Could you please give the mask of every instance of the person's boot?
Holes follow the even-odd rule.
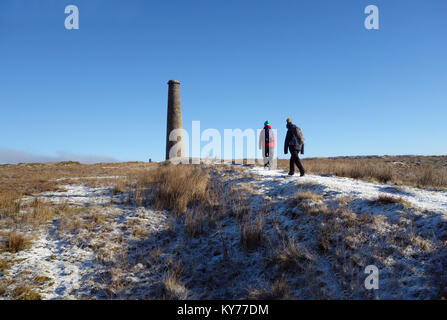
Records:
[[[288,174],[289,176],[293,176],[294,174],[294,172],[289,172]]]
[[[305,174],[305,172],[301,172],[300,175],[300,177],[303,177]]]

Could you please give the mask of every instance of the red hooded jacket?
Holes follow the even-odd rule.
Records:
[[[275,146],[275,138],[272,128],[271,130],[271,126],[266,126],[261,132],[259,138],[259,149],[265,149],[263,148],[268,147],[270,148]],[[266,134],[266,128],[268,132],[268,141],[266,141],[266,137],[265,132]]]

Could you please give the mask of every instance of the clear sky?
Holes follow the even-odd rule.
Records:
[[[184,128],[190,130],[192,120],[201,120],[201,128],[232,129],[260,128],[267,118],[279,132],[280,152],[286,131],[285,120],[289,116],[301,128],[306,139],[306,157],[321,156],[385,154],[447,154],[447,1],[443,0],[180,0],[159,1],[144,0],[0,0],[0,162],[41,159],[138,160],[164,160],[166,128],[167,82],[171,78],[181,81],[181,96]],[[66,30],[64,8],[71,3],[79,7],[80,30]],[[370,4],[378,6],[380,15],[380,30],[366,30],[364,8]]]

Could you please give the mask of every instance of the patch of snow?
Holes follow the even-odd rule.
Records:
[[[8,272],[11,277],[18,278],[22,272],[31,273],[31,277],[43,276],[51,279],[40,293],[43,299],[50,299],[63,298],[72,299],[76,298],[69,293],[74,289],[79,288],[82,277],[95,269],[93,251],[72,246],[60,239],[53,239],[47,234],[41,233],[31,249],[19,252],[15,256],[15,260],[20,262],[14,264]]]
[[[259,167],[254,167],[251,172],[265,177],[280,178],[285,180],[278,182],[278,188],[285,184],[292,182],[299,184],[312,184],[320,185],[334,192],[338,192],[340,197],[353,197],[370,200],[376,199],[381,195],[388,195],[402,197],[403,200],[422,210],[426,210],[440,212],[447,216],[447,191],[432,191],[403,186],[398,187],[400,190],[395,189],[393,185],[387,184],[377,184],[349,178],[341,177],[329,177],[317,175],[307,174],[303,177],[295,176],[288,177],[282,170],[265,170]]]
[[[61,186],[65,191],[60,192],[56,192],[50,191],[41,193],[38,197],[44,200],[50,201],[55,204],[67,202],[70,204],[84,205],[93,203],[96,204],[103,204],[107,203],[111,201],[111,194],[112,192],[110,187],[104,187],[92,188],[87,185],[80,185],[70,184]],[[25,201],[28,199],[24,199]]]

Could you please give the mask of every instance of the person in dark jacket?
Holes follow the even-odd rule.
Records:
[[[289,175],[294,175],[295,168],[294,165],[296,165],[300,172],[300,176],[305,176],[305,171],[303,167],[299,157],[299,152],[303,151],[304,142],[304,138],[302,134],[301,129],[292,123],[292,121],[289,117],[287,120],[287,129],[288,129],[285,141],[284,148],[284,153],[287,154],[289,149],[291,154]]]

